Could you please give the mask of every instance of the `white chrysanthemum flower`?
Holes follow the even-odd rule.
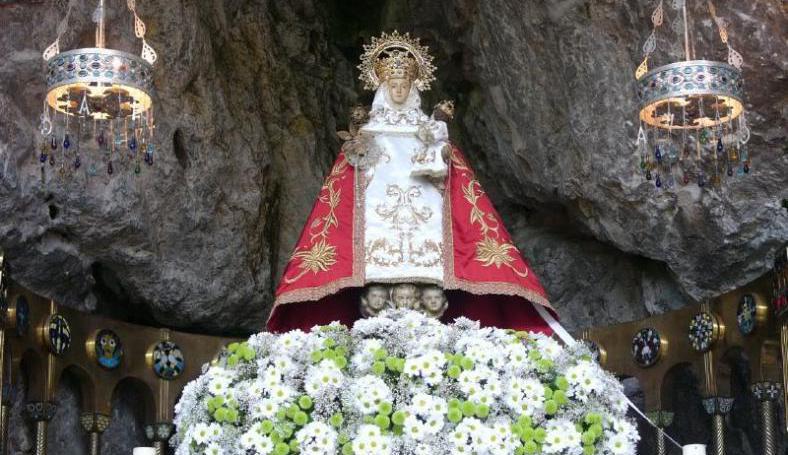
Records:
[[[527,349],[522,343],[518,342],[516,343],[511,343],[506,345],[505,352],[506,359],[511,367],[516,370],[529,370],[533,368],[533,362],[528,358]]]
[[[513,377],[509,381],[504,393],[504,404],[515,413],[531,416],[540,411],[544,408],[544,386],[539,380],[532,378],[521,378]]]
[[[488,436],[489,428],[476,418],[465,418],[455,427],[455,431],[449,438],[453,445],[456,452],[463,453],[485,453],[487,449]]]
[[[298,442],[301,453],[319,455],[332,455],[337,453],[337,434],[335,430],[325,423],[318,421],[313,421],[306,425],[296,433],[296,439]]]
[[[275,352],[288,355],[292,355],[298,352],[303,348],[304,342],[307,336],[302,330],[293,330],[279,336],[273,346],[272,352]]]
[[[546,430],[546,435],[544,444],[542,450],[546,453],[572,453],[581,449],[581,435],[577,430],[575,426],[570,420],[564,419],[556,419],[547,421]]]
[[[427,385],[434,386],[438,385],[443,379],[443,371],[446,361],[444,354],[439,351],[432,349],[428,349],[422,355],[410,356],[406,358],[404,368],[404,373],[409,376],[414,377],[421,378]]]
[[[367,375],[356,380],[351,389],[354,403],[357,410],[363,414],[377,413],[380,404],[386,402],[391,403],[393,400],[391,391],[384,381],[379,377],[372,375]]]
[[[629,440],[625,434],[619,433],[609,434],[606,432],[607,439],[605,440],[604,447],[610,453],[616,455],[635,455],[635,447],[633,442]]]
[[[202,422],[195,424],[192,430],[192,438],[194,442],[200,445],[208,443],[211,439],[211,431],[209,425]]]
[[[377,339],[366,339],[361,342],[359,347],[351,358],[351,366],[355,369],[361,372],[365,372],[370,370],[374,361],[374,356],[375,352],[384,347],[382,342]]]
[[[304,388],[309,395],[314,396],[318,394],[322,391],[330,387],[337,388],[343,384],[344,378],[341,371],[332,360],[321,360],[319,364],[311,366],[308,370],[305,380]]]
[[[542,357],[551,360],[555,360],[563,351],[563,349],[559,343],[554,339],[549,337],[541,334],[535,336],[536,340],[536,346]]]
[[[273,451],[274,445],[272,440],[267,436],[260,434],[254,427],[251,428],[242,435],[240,441],[241,447],[246,450],[253,450],[256,454],[263,455],[268,455]]]
[[[208,445],[203,453],[205,455],[224,455],[225,453],[223,449],[222,449],[220,445],[214,442]]]
[[[208,383],[208,392],[215,396],[222,395],[226,394],[232,381],[232,376],[222,372],[218,372],[212,375]],[[217,369],[218,370],[224,371],[225,370]]]
[[[356,437],[352,440],[352,447],[354,455],[389,455],[391,452],[391,437],[382,434],[380,428],[374,425],[364,424],[359,427]]]
[[[518,440],[511,430],[511,422],[504,420],[502,420],[495,423],[489,431],[487,436],[488,442],[487,446],[491,454],[496,455],[508,455],[514,453],[518,444]]]
[[[277,385],[268,389],[268,394],[270,398],[279,404],[283,403],[289,400],[294,396],[296,392],[291,388],[287,386],[281,385]]]
[[[482,339],[472,338],[470,342],[469,342],[465,351],[465,355],[473,361],[477,365],[489,365],[500,352],[492,343]]]
[[[405,420],[403,427],[404,434],[417,441],[422,441],[427,434],[424,424],[416,415],[409,415]]]
[[[269,419],[273,418],[281,407],[279,403],[274,400],[270,398],[265,398],[258,401],[251,406],[251,413],[253,418],[261,420],[262,419]]]
[[[253,400],[258,399],[264,396],[266,389],[266,387],[263,382],[259,379],[251,382],[246,390],[246,393],[249,398]]]

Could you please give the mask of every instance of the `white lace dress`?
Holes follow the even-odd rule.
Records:
[[[398,107],[389,100],[387,84],[383,83],[377,91],[368,123],[361,128],[361,133],[370,139],[370,153],[377,157],[365,173],[364,224],[365,282],[413,282],[443,284],[443,193],[432,182],[446,177],[447,167],[441,152],[448,140],[447,128],[444,122],[432,120],[421,111],[418,90],[412,88],[407,101]]]

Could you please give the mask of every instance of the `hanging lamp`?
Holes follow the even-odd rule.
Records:
[[[122,172],[141,173],[141,161],[152,166],[154,149],[153,88],[153,65],[158,57],[145,38],[146,26],[136,13],[136,0],[126,0],[127,7],[133,17],[135,34],[142,42],[141,54],[137,55],[106,47],[105,19],[106,15],[105,0],[99,0],[92,18],[96,24],[95,47],[60,51],[60,41],[66,29],[73,6],[69,5],[65,16],[58,26],[56,40],[42,53],[47,66],[47,93],[44,100],[40,126],[40,132],[43,138],[39,154],[43,179],[47,166],[63,175],[72,175],[83,169],[89,177],[102,172],[110,176]]]
[[[635,74],[640,102],[639,118],[640,122],[637,144],[641,170],[647,180],[652,181],[657,189],[669,189],[694,184],[700,187],[719,187],[725,178],[749,173],[752,164],[746,146],[750,133],[745,121],[743,99],[742,57],[729,43],[727,20],[716,15],[716,10],[711,1],[707,1],[708,12],[716,25],[722,42],[728,47],[727,63],[717,61],[696,59],[691,37],[686,0],[671,0],[672,6],[680,15],[674,22],[677,34],[683,34],[684,60],[675,62],[649,70],[649,59],[656,48],[656,31],[662,24],[665,16],[664,1],[660,0],[651,17],[653,28],[643,47],[644,57]]]

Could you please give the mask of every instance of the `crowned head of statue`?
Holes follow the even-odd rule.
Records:
[[[407,33],[401,34],[395,31],[390,34],[384,33],[379,37],[373,37],[371,43],[364,46],[364,50],[359,67],[361,71],[360,78],[364,83],[365,90],[377,90],[381,87],[387,87],[390,101],[397,106],[406,103],[413,87],[420,91],[428,90],[434,78],[433,73],[435,69],[427,47],[420,44],[418,38],[412,37]]]

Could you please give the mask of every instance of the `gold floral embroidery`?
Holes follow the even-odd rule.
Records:
[[[308,272],[317,273],[321,271],[328,271],[332,265],[336,263],[336,247],[327,243],[325,239],[321,239],[308,250],[304,250],[298,251],[293,254],[293,258],[298,258],[302,260],[299,266],[302,270],[295,278],[285,280],[289,283],[295,282]]]
[[[527,267],[523,273],[517,269],[513,263],[516,258],[510,255],[511,250],[518,252],[517,248],[510,242],[502,242],[498,241],[499,233],[499,223],[492,214],[484,212],[477,204],[479,198],[484,194],[480,184],[477,180],[471,179],[462,189],[464,198],[471,204],[470,225],[479,224],[483,239],[476,243],[476,261],[481,262],[483,266],[488,267],[494,265],[497,269],[503,265],[508,267],[519,276],[524,278],[528,276]],[[452,159],[455,160],[454,153]]]
[[[419,225],[428,221],[432,217],[433,211],[425,205],[418,209],[415,204],[415,200],[421,198],[422,194],[421,187],[417,185],[409,186],[406,190],[395,184],[389,184],[386,189],[386,195],[393,199],[393,204],[379,204],[374,211],[384,220],[389,221],[392,228],[397,231],[401,231],[404,229],[412,229]]]
[[[327,204],[329,209],[325,215],[315,218],[310,226],[310,245],[294,252],[290,259],[301,259],[298,268],[302,270],[293,278],[285,278],[286,284],[292,284],[309,272],[315,274],[328,271],[336,262],[336,246],[328,243],[328,235],[331,228],[338,227],[338,219],[335,211],[341,200],[341,190],[334,188],[347,166],[347,162],[344,158],[336,163],[321,189],[318,201],[323,204]]]
[[[442,263],[443,257],[443,244],[432,240],[426,240],[418,247],[413,244],[413,233],[399,233],[399,237],[395,244],[386,238],[379,238],[369,243],[365,252],[365,262],[381,267],[396,267],[406,264],[418,267],[434,267]]]

